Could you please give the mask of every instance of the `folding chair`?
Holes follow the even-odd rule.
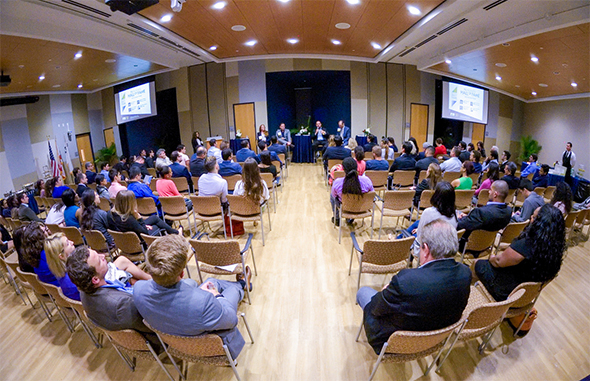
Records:
[[[159,197],[164,218],[173,221],[181,221],[185,219],[188,221],[189,229],[192,237],[193,232],[193,228],[189,216],[189,211],[184,198],[181,196],[172,196],[170,197]]]
[[[158,213],[158,211],[154,200],[150,197],[141,197],[143,198],[138,198],[136,199],[137,205],[137,210],[140,215],[144,218],[146,218],[150,216]]]
[[[412,216],[413,210],[413,199],[415,192],[411,190],[399,190],[395,191],[386,191],[384,195],[382,207],[380,208],[381,214],[379,234],[379,239],[381,238],[383,219],[384,216],[393,217],[397,217],[396,228],[399,226],[399,221],[400,217]]]
[[[119,250],[121,255],[125,256],[133,262],[145,261],[145,254],[144,249],[139,238],[136,233],[132,232],[121,232],[115,231],[108,229],[109,234],[113,237],[116,246]]]
[[[371,191],[358,196],[359,195],[343,194],[342,197],[342,202],[338,211],[340,221],[339,228],[339,243],[341,243],[342,227],[344,219],[353,219],[362,218],[364,223],[364,218],[371,217],[371,238],[373,237],[373,233],[375,204],[374,202],[375,196],[375,191]]]
[[[71,227],[60,227],[61,231],[66,235],[67,239],[73,242],[74,246],[86,245],[85,244],[84,238],[82,235],[80,231],[77,227],[69,226]]]
[[[233,239],[233,225],[231,225],[231,220],[243,221],[241,222],[250,221],[252,222],[260,220],[263,247],[265,245],[264,234],[263,214],[262,210],[263,206],[266,206],[268,214],[269,226],[269,230],[272,230],[270,215],[270,211],[267,203],[266,202],[262,205],[243,196],[228,195],[227,197],[229,204],[229,215],[231,236]]]
[[[219,220],[222,221],[222,225],[224,234],[224,238],[227,238],[225,226],[225,218],[219,196],[189,196],[193,204],[193,216],[195,228],[197,231],[197,224],[196,219],[201,220],[204,225],[205,221],[211,230],[210,222]]]

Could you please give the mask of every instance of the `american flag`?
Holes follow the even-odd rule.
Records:
[[[53,178],[54,177],[58,177],[63,171],[61,164],[57,162],[54,155],[49,141],[48,140],[49,152],[50,160],[52,171]]]

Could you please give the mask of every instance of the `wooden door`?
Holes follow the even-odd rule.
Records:
[[[476,146],[478,141],[484,142],[485,144],[484,138],[485,140],[485,131],[486,125],[477,123],[473,123],[472,132],[472,143]]]
[[[89,162],[94,163],[94,157],[90,135],[90,133],[85,133],[76,135],[76,140],[80,163],[80,167],[84,169],[84,163]]]
[[[412,103],[411,106],[410,136],[415,138],[418,144],[417,150],[420,151],[422,150],[422,144],[427,141],[428,123],[429,105]]]
[[[243,138],[248,137],[250,142],[251,149],[256,151],[256,136],[255,113],[254,103],[243,103],[239,104],[233,104],[234,114],[234,122],[235,130],[240,130]]]
[[[105,143],[106,148],[108,148],[113,144],[115,143],[114,132],[114,131],[113,127],[109,128],[108,128],[103,131]]]

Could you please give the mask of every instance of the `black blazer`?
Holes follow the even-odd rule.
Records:
[[[342,160],[348,157],[351,157],[351,150],[342,146],[336,146],[332,147],[327,147],[323,156],[324,160],[324,161],[327,165],[327,159],[342,159]]]
[[[411,155],[403,154],[401,156],[394,160],[394,161],[391,166],[389,172],[393,172],[396,170],[414,170],[415,168],[416,163],[415,159]]]
[[[471,272],[467,266],[450,259],[429,262],[423,268],[409,269],[404,269],[394,276],[386,289],[376,294],[367,305],[364,310],[364,325],[369,343],[378,355],[383,345],[392,333],[398,330],[427,331],[444,328],[455,323],[460,319],[469,298],[471,278]]]
[[[458,223],[457,230],[466,229],[461,241],[462,243],[461,248],[473,230],[480,230],[493,231],[503,229],[510,223],[511,215],[511,209],[505,204],[489,204],[484,206],[473,209],[466,217],[459,219]]]

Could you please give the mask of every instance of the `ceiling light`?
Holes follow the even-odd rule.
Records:
[[[537,63],[539,60],[537,57],[533,56],[531,57],[531,61]]]
[[[96,78],[92,80],[95,82],[97,82],[99,80]]]
[[[540,87],[544,87],[544,88],[548,87],[548,85],[544,83],[540,83],[538,84]]]
[[[501,81],[503,79],[499,76],[497,76],[494,78],[498,81]]]
[[[531,94],[534,96],[538,95],[537,94],[534,90]]]
[[[105,63],[115,63],[116,61],[116,59],[107,59],[106,58]]]
[[[360,0],[347,0],[348,3],[352,5],[355,5],[360,3]]]
[[[341,42],[338,40],[332,39],[331,42],[335,45],[341,45]]]
[[[46,76],[43,75],[39,76],[38,80],[39,79],[41,81],[45,79],[45,77]]]
[[[516,88],[520,88],[520,85],[515,85]]]
[[[451,64],[453,62],[449,59],[445,59],[445,63],[447,64]]]
[[[258,42],[255,40],[251,40],[249,41],[248,41],[244,44],[248,46],[253,46]]]
[[[227,4],[225,1],[221,1],[214,3],[212,6],[212,8],[219,10],[223,9]]]
[[[382,49],[381,45],[377,44],[379,43],[373,42],[371,44],[373,48],[380,50]]]
[[[289,38],[291,39],[287,39],[287,42],[291,44],[295,44],[299,42],[299,40],[295,38]]]
[[[58,88],[62,86],[59,84],[54,85],[52,87],[54,88]]]
[[[285,3],[289,2],[291,0],[279,0],[280,2]]]
[[[79,85],[76,87],[81,88],[84,86],[82,84],[77,84]]]
[[[348,29],[352,26],[350,24],[342,22],[343,23],[339,23],[335,24],[335,27],[338,29]]]
[[[161,17],[160,22],[168,22],[172,19],[172,15],[170,14],[168,14]]]
[[[234,31],[242,31],[246,30],[246,27],[242,25],[235,25],[230,28]]]
[[[408,11],[413,15],[420,15],[421,13],[421,12],[417,7],[413,6],[408,6]]]
[[[510,43],[503,43],[502,46],[506,47],[510,46]]]
[[[214,45],[210,47],[209,50],[214,51],[217,49],[217,46]]]
[[[80,52],[79,52],[75,54],[75,59],[78,59],[82,57],[82,53]]]
[[[571,86],[575,88],[576,87],[578,86],[577,83],[573,82],[572,81]]]
[[[25,65],[19,65],[19,69],[20,67],[21,69],[25,67]]]
[[[495,65],[496,67],[500,67],[503,68],[507,66],[505,63],[496,63]]]

